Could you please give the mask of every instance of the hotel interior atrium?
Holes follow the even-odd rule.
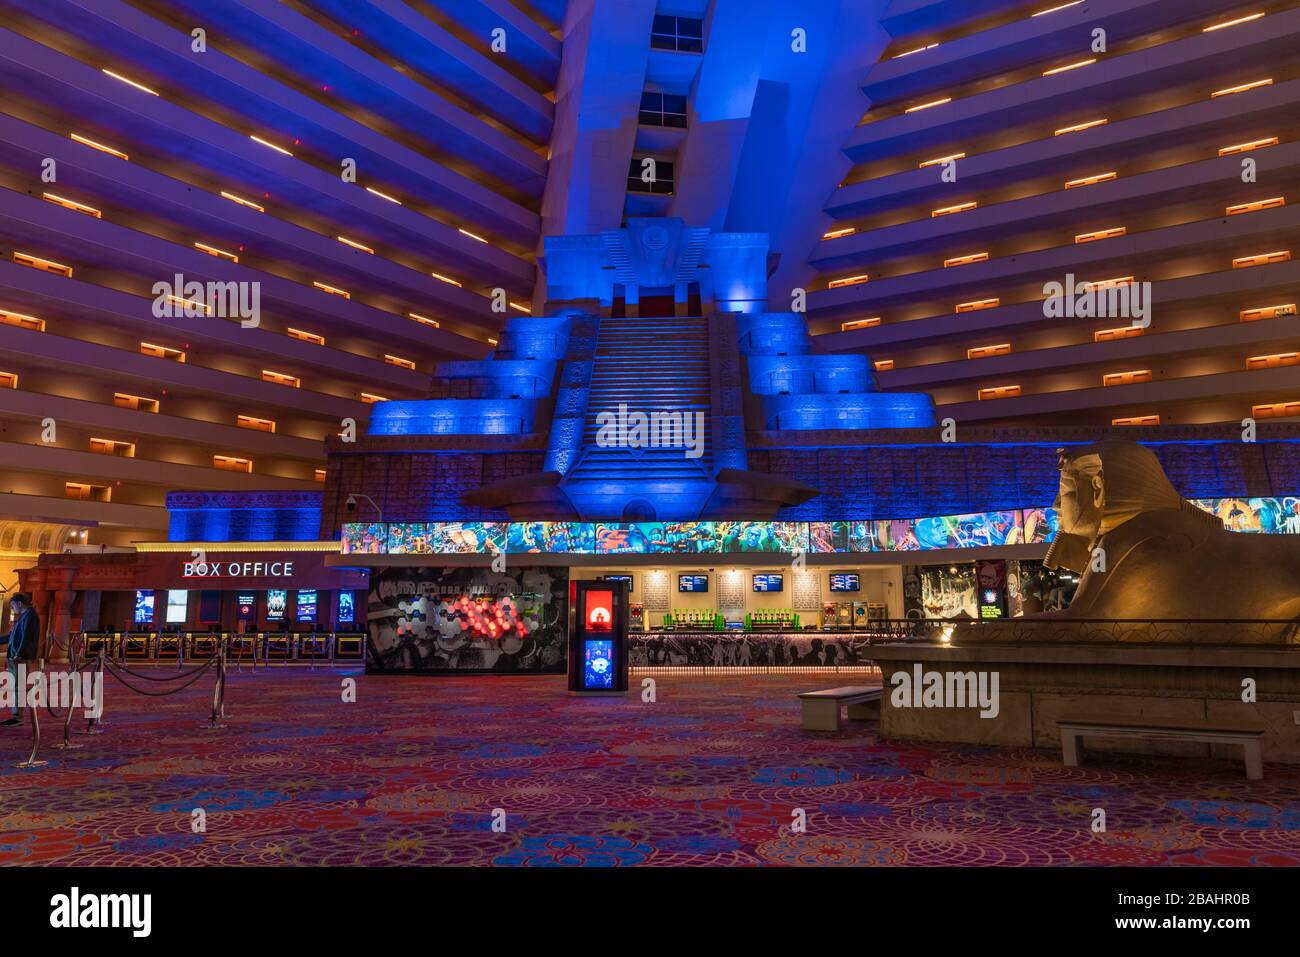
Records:
[[[166,869],[201,866],[999,866],[1268,868],[1300,865],[1300,315],[1300,0],[0,0],[0,573],[1,711],[0,864],[136,868],[153,892],[160,938],[175,918]],[[1089,925],[1139,918],[1250,922],[1250,901],[1214,900],[1217,911],[1116,902],[1119,876],[1085,904]],[[33,702],[19,689],[59,673],[83,698]],[[1052,877],[1005,886],[1047,909]],[[957,898],[977,885],[968,870],[927,892]],[[75,891],[51,926],[79,926]]]

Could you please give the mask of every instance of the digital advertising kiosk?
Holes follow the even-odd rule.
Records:
[[[581,695],[606,695],[627,693],[628,687],[628,652],[629,606],[628,582],[619,580],[571,581],[572,626],[568,651],[569,693]]]

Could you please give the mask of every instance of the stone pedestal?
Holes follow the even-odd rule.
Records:
[[[1087,718],[1139,722],[1144,719],[1185,720],[1199,725],[1219,721],[1254,723],[1264,730],[1264,762],[1300,764],[1300,646],[1248,647],[1109,644],[930,644],[917,642],[879,645],[870,652],[881,668],[884,685],[881,714],[881,734],[895,739],[1060,749],[1059,718]],[[912,675],[918,663],[924,672],[997,672],[1000,704],[996,718],[980,718],[978,707],[897,707],[892,697],[897,671]],[[1126,742],[1086,739],[1089,749],[1241,758],[1231,749],[1186,743]],[[1242,702],[1244,680],[1254,680],[1256,702]]]

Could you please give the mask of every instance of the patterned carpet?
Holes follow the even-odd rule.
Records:
[[[840,736],[801,731],[793,692],[836,682],[815,676],[658,678],[658,700],[569,698],[561,678],[357,678],[357,703],[342,702],[341,672],[284,670],[230,676],[228,729],[204,732],[211,685],[206,678],[178,696],[145,699],[108,685],[108,729],[100,736],[77,736],[80,751],[43,750],[48,766],[27,771],[12,767],[26,752],[26,729],[0,728],[0,863],[110,865],[759,865],[931,865],[1300,865],[1300,768],[1267,767],[1264,782],[1248,783],[1238,764],[1155,758],[1107,758],[1088,767],[1066,770],[1055,753],[964,746],[928,747],[881,742],[874,722],[849,723]],[[1105,834],[1091,831],[1091,811],[1100,806],[1108,815]],[[193,834],[190,815],[198,807],[206,813],[206,832]],[[791,832],[792,811],[806,811],[807,833]],[[494,808],[505,811],[505,833],[492,830]]]

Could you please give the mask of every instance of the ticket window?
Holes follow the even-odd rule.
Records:
[[[571,602],[574,612],[569,647],[569,689],[571,693],[589,695],[626,693],[628,686],[628,640],[629,606],[627,583],[622,581],[572,581],[571,586]]]

